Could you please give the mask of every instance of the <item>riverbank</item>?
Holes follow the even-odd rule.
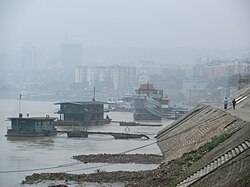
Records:
[[[57,173],[35,173],[30,176],[27,176],[23,184],[38,184],[39,182],[50,181],[63,181],[67,184],[70,180],[75,183],[80,184],[84,182],[100,183],[112,183],[110,184],[118,183],[122,183],[126,186],[134,187],[137,186],[165,186],[170,179],[174,178],[175,174],[173,174],[173,168],[161,167],[163,168],[158,168],[154,170],[138,171],[139,172],[133,171],[134,172],[128,171],[117,171],[111,172],[101,171],[97,170],[96,173],[88,174],[79,174]]]
[[[72,156],[74,157],[72,158],[85,163],[127,163],[146,164],[159,164],[163,161],[164,157],[160,155],[150,154],[98,154],[96,155],[92,154],[90,155],[82,155]]]
[[[89,174],[79,174],[57,173],[35,173],[30,176],[27,176],[22,183],[25,184],[36,184],[40,182],[49,181],[64,181],[66,185],[71,181],[80,184],[84,182],[99,183],[107,183],[111,184],[120,183],[127,187],[150,186],[157,186],[162,187],[167,185],[169,186],[173,186],[174,182],[185,169],[197,159],[199,159],[207,152],[207,148],[201,148],[194,152],[184,155],[181,158],[165,163],[160,164],[158,168],[152,170],[138,171],[120,171],[108,172],[97,169],[95,173]],[[147,154],[130,154],[126,155],[122,154],[117,154],[113,155],[109,154],[100,154],[94,155],[82,155],[74,156],[74,158],[83,162],[98,162],[109,163],[109,159],[111,163],[152,163],[160,163],[163,157],[159,155]],[[110,157],[110,159],[106,158]]]

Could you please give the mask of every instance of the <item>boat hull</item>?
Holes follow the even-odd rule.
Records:
[[[55,136],[57,133],[57,131],[44,131],[38,132],[22,131],[18,131],[8,130],[6,136],[11,137],[40,137],[51,136]]]
[[[86,131],[68,131],[67,134],[68,137],[78,137],[83,138],[84,137],[88,137],[88,132]]]
[[[63,121],[61,120],[62,121],[59,120],[54,122],[55,126],[81,126],[92,125],[96,125],[109,124],[111,121],[111,119],[102,119],[104,120],[93,121],[87,122],[89,123],[85,123],[78,121]]]

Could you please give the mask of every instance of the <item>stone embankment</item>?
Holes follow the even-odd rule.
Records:
[[[180,175],[170,183],[174,186],[227,186],[250,186],[250,118],[249,114],[250,98],[250,88],[245,89],[241,90],[232,97],[230,101],[234,98],[238,101],[235,110],[232,109],[231,102],[227,110],[222,109],[223,104],[210,106],[204,105],[197,106],[186,115],[176,121],[169,126],[159,132],[157,136],[157,142],[165,158],[166,162],[172,162],[172,160],[177,160],[187,154],[186,158],[193,156],[198,147],[206,146],[206,143],[217,136],[223,135],[227,135],[230,137],[201,156],[188,166],[180,171]]]
[[[158,145],[162,152],[165,157],[166,161],[168,161],[179,158],[185,153],[195,150],[202,146],[209,141],[213,137],[220,134],[225,133],[232,133],[236,131],[244,126],[246,122],[241,119],[237,117],[233,116],[225,111],[218,109],[205,105],[199,105],[192,110],[186,115],[180,118],[170,125],[164,129],[160,131],[156,137]]]

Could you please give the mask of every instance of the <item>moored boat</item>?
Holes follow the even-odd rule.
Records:
[[[94,125],[109,124],[111,120],[108,116],[104,119],[104,102],[98,101],[92,100],[94,101],[86,101],[72,102],[68,102],[56,103],[56,105],[60,105],[60,108],[56,113],[60,115],[59,120],[55,122],[56,127],[57,126],[83,126]]]
[[[140,138],[144,138],[149,139],[149,137],[145,135],[141,134],[136,134],[122,133],[112,133],[111,135],[116,139],[131,139]]]
[[[135,90],[136,94],[133,98],[134,102],[134,119],[137,120],[161,120],[162,118],[162,114],[167,113],[168,109],[169,98],[163,96],[163,90],[158,90],[154,88],[153,84],[146,83],[148,84],[141,84],[139,88]]]
[[[127,121],[123,122],[124,121],[120,122],[119,121],[120,126],[145,126],[158,127],[163,125],[161,124],[145,124],[133,122],[125,122]]]
[[[80,138],[84,137],[88,137],[88,132],[86,131],[68,131],[67,134],[68,137],[82,137]]]
[[[7,132],[6,136],[23,137],[35,137],[52,136],[58,134],[54,125],[54,120],[57,118],[47,116],[45,117],[29,117],[23,118],[21,114],[20,113],[19,117],[12,117],[7,119],[11,121],[11,128],[7,130]]]

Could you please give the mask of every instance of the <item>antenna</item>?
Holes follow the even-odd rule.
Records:
[[[95,85],[94,88],[94,96],[92,100],[95,101]]]

